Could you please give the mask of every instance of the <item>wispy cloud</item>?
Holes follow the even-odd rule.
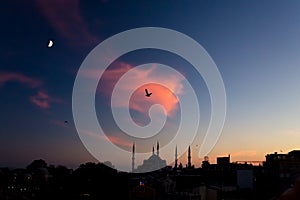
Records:
[[[40,10],[45,17],[53,28],[62,36],[66,39],[73,45],[88,45],[93,44],[99,40],[98,38],[89,32],[87,25],[82,16],[80,12],[79,5],[79,0],[58,0],[44,1],[36,0],[37,4]]]
[[[240,151],[234,152],[230,154],[232,157],[252,157],[257,155],[257,152],[253,150],[249,150],[247,151]]]
[[[0,72],[0,86],[4,86],[6,83],[11,82],[15,82],[19,83],[24,86],[37,90],[37,94],[29,97],[30,102],[42,109],[48,109],[51,107],[51,103],[61,103],[62,101],[58,98],[53,97],[48,94],[42,87],[43,85],[42,81],[39,80],[25,75],[20,73],[10,72]]]
[[[289,136],[296,137],[300,137],[300,130],[298,129],[292,129],[285,131],[285,134]]]
[[[122,146],[127,147],[131,147],[132,145],[132,143],[123,139],[119,138],[121,137],[113,136],[108,136],[108,141],[109,139],[112,143]]]
[[[6,84],[8,82],[17,82],[25,85],[32,88],[36,88],[41,87],[42,83],[41,81],[34,79],[22,74],[13,72],[0,72],[0,86]]]
[[[56,102],[54,103],[60,103],[61,101],[60,99],[54,98],[50,96],[49,95],[47,92],[43,91],[38,91],[36,95],[30,97],[30,101],[34,104],[42,109],[49,109],[50,107],[50,103]]]
[[[108,136],[109,135],[103,136],[105,135],[100,135],[99,133],[91,132],[93,131],[84,130],[80,130],[81,133],[89,137],[91,137],[95,139],[96,140],[104,140],[109,141],[117,145],[119,145],[125,147],[130,147],[132,146],[132,142],[130,142],[120,137],[112,135]]]

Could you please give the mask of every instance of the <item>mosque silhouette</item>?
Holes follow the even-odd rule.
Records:
[[[132,172],[135,173],[140,173],[153,171],[158,170],[167,166],[166,160],[163,160],[159,155],[159,143],[157,140],[156,149],[156,153],[155,155],[155,150],[153,145],[152,151],[152,155],[147,159],[143,160],[143,164],[136,167],[135,169],[135,145],[133,142],[132,149]],[[188,152],[188,162],[186,168],[194,168],[194,167],[191,163],[191,150],[189,145]],[[174,167],[175,169],[178,168],[177,150],[177,146],[176,145],[175,152],[175,163]]]

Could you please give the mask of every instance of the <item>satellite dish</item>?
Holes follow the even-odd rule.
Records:
[[[48,44],[48,48],[49,48],[53,46],[53,41],[51,40],[49,40]]]

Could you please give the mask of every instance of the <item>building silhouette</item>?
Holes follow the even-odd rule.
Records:
[[[191,151],[190,146],[189,144],[188,151],[188,162],[186,166],[187,169],[194,169],[194,165],[192,165],[191,160]]]
[[[153,171],[163,168],[167,166],[166,160],[163,160],[159,155],[159,143],[157,140],[156,149],[156,155],[155,153],[155,149],[153,145],[152,150],[152,155],[147,159],[143,160],[143,164],[136,167],[135,169],[135,145],[133,142],[132,149],[132,171],[133,173],[137,173]],[[195,168],[193,164],[192,166],[192,162],[191,149],[189,144],[188,151],[186,169],[193,169]],[[178,166],[178,157],[177,146],[176,144],[175,151],[174,169],[182,169],[182,165],[181,162]]]
[[[154,145],[152,149],[152,154],[149,158],[144,160],[142,165],[137,166],[137,168],[135,168],[134,158],[135,154],[135,147],[133,144],[132,155],[132,172],[137,173],[148,172],[158,170],[167,166],[166,160],[161,159],[159,155],[159,142],[157,141],[156,149],[157,151],[155,155],[154,149]]]
[[[176,144],[175,151],[175,158],[174,169],[177,169],[178,167],[178,160],[177,156],[178,158],[177,151],[177,146]]]
[[[187,164],[185,168],[182,168],[182,164],[178,162],[177,145],[175,148],[175,156],[174,171],[171,166],[166,166],[166,162],[159,155],[159,142],[152,149],[152,155],[136,168],[135,161],[136,144],[132,144],[132,168],[133,172],[150,172],[137,174],[124,172],[113,169],[113,165],[109,162],[99,163],[88,163],[82,164],[75,170],[62,166],[48,165],[43,159],[35,160],[24,169],[18,169],[0,168],[0,199],[24,199],[33,200],[42,199],[46,200],[55,199],[76,199],[80,200],[95,199],[102,199],[108,196],[112,199],[149,199],[153,200],[166,199],[196,199],[207,200],[230,199],[277,199],[277,197],[289,188],[293,180],[300,172],[300,150],[291,151],[285,154],[276,152],[271,154],[266,154],[266,159],[263,165],[255,166],[246,162],[230,162],[230,157],[217,157],[217,164],[210,164],[207,156],[205,157],[201,167],[197,168],[192,165],[192,156],[191,147],[189,146],[187,152]]]
[[[292,176],[293,174],[300,173],[300,150],[293,150],[286,154],[277,154],[279,153],[275,152],[272,154],[267,154],[266,156],[266,160],[264,163],[264,167],[267,173],[271,175],[275,175],[280,178],[288,178]]]
[[[132,172],[134,172],[135,166],[135,145],[133,142],[132,151]]]
[[[222,165],[229,165],[230,163],[230,155],[227,156],[229,157],[217,157],[217,164]]]

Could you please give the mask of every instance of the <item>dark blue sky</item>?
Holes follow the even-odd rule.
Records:
[[[129,29],[141,27],[163,27],[179,31],[193,38],[203,46],[214,60],[223,78],[227,95],[227,116],[225,126],[219,141],[209,156],[213,158],[218,155],[231,153],[234,160],[263,160],[266,153],[282,150],[288,151],[297,147],[300,135],[300,97],[299,92],[300,76],[300,3],[296,1],[144,1],[63,1],[30,1],[3,1],[0,10],[1,29],[0,70],[0,166],[24,166],[34,159],[43,158],[50,163],[74,166],[86,161],[95,161],[82,144],[75,130],[72,114],[72,91],[76,73],[87,54],[102,41],[115,34]],[[201,78],[195,76],[186,63],[172,55],[164,55],[163,52],[135,52],[118,60],[133,65],[145,63],[156,59],[172,66],[185,74],[196,86]],[[98,109],[108,109],[106,102],[103,98],[98,105]],[[55,42],[52,48],[46,48],[50,38]],[[196,165],[199,159],[194,152]],[[63,124],[66,119],[69,124]],[[199,87],[204,88],[201,82]],[[209,102],[205,100],[204,106]]]

